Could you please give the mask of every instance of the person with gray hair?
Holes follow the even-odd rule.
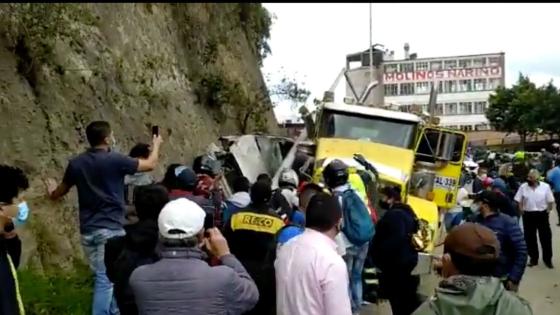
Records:
[[[131,274],[130,281],[140,315],[174,314],[179,315],[204,315],[241,314],[254,308],[259,298],[259,292],[254,282],[243,266],[230,252],[228,244],[219,230],[215,228],[204,231],[205,211],[195,203],[185,198],[179,198],[168,203],[162,210],[158,218],[158,225],[162,247],[161,260],[153,264],[139,267]],[[201,250],[203,246],[213,255],[220,259],[222,266],[211,267],[205,260],[206,254]]]
[[[540,240],[543,253],[543,260],[546,266],[551,269],[554,268],[552,261],[552,235],[549,220],[549,212],[553,209],[555,202],[552,190],[548,184],[539,180],[541,174],[535,169],[531,169],[528,174],[526,183],[522,184],[516,194],[514,199],[518,204],[520,212],[523,217],[523,227],[530,260],[528,267],[537,266],[539,258],[539,251],[537,241],[537,232]]]

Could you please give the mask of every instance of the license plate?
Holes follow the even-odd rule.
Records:
[[[454,178],[448,177],[436,176],[434,182],[434,187],[440,188],[449,189],[453,188],[456,184],[456,180]]]

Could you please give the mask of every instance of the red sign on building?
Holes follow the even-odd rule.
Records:
[[[467,69],[428,70],[426,71],[402,72],[384,73],[384,83],[397,83],[409,81],[424,81],[443,80],[469,79],[474,78],[498,78],[502,76],[502,67],[492,66],[494,67],[471,68]]]

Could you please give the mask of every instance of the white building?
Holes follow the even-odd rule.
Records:
[[[505,84],[505,57],[504,53],[498,53],[430,58],[416,58],[416,54],[408,54],[408,45],[405,45],[405,59],[399,60],[392,60],[385,55],[383,65],[384,105],[397,105],[402,111],[409,111],[413,105],[421,105],[426,112],[431,84],[435,84],[438,90],[437,103],[435,113],[440,119],[440,125],[465,130],[489,130],[489,124],[484,114],[488,104],[489,95],[499,86]],[[368,84],[354,81],[368,80],[369,70],[366,66],[349,70],[354,85],[361,86]],[[348,92],[346,96],[351,96]]]

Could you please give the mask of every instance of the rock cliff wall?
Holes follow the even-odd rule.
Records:
[[[237,134],[256,130],[274,132],[276,124],[260,68],[260,62],[268,50],[267,42],[270,17],[261,4],[0,4],[0,162],[22,167],[29,175],[32,185],[26,196],[32,208],[30,222],[21,232],[24,243],[24,264],[39,270],[69,268],[81,255],[77,226],[76,192],[72,191],[63,203],[55,203],[45,200],[43,180],[48,177],[60,179],[69,157],[86,148],[85,127],[91,120],[102,119],[111,122],[120,149],[126,153],[136,141],[149,142],[150,125],[158,124],[165,140],[160,168],[155,175],[160,175],[164,166],[171,162],[188,162],[221,134]]]

